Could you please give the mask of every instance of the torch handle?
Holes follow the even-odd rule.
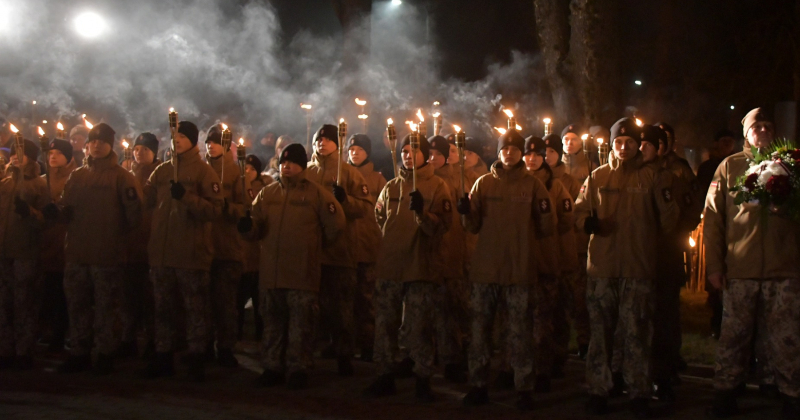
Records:
[[[338,156],[337,171],[337,175],[336,182],[337,186],[341,186],[341,180],[343,161],[343,148],[341,145],[342,141],[340,137],[338,148]]]
[[[251,203],[248,197],[248,192],[246,186],[246,181],[245,160],[239,160],[240,171],[241,175],[242,193],[243,199],[243,203],[245,206],[245,208],[250,208]]]
[[[172,136],[171,140],[172,144],[172,152],[171,161],[173,168],[173,180],[176,184],[179,180],[178,175],[178,156],[176,148],[176,135],[177,127],[171,127]]]
[[[463,195],[466,195],[465,186],[465,161],[463,149],[463,145],[462,147],[458,147],[459,164],[460,170],[460,179],[461,191]],[[456,197],[459,198],[461,197]]]
[[[397,172],[397,158],[395,148],[393,145],[391,152],[392,159],[393,165],[393,170],[394,176],[396,179],[398,175]]]

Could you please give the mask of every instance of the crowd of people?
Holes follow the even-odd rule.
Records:
[[[649,125],[624,117],[607,130],[608,150],[583,150],[583,128],[573,123],[557,134],[524,137],[513,128],[498,138],[492,163],[481,159],[482,144],[469,137],[463,150],[454,136],[407,133],[397,145],[398,162],[379,173],[372,159],[372,140],[363,133],[341,138],[338,126],[324,124],[313,136],[313,151],[282,136],[269,163],[249,154],[240,168],[218,124],[203,133],[190,121],[180,121],[167,155],[154,134],[142,133],[134,140],[132,160],[121,159],[113,149],[117,133],[106,123],[72,129],[69,140],[53,140],[45,157],[33,141],[15,139],[4,125],[0,141],[10,156],[0,187],[0,369],[33,369],[34,349],[45,326],[51,351],[69,351],[58,372],[110,374],[115,359],[142,356],[148,361],[141,374],[150,379],[175,375],[178,355],[190,379],[202,382],[208,362],[235,369],[246,301],[253,301],[263,369],[257,384],[267,387],[307,388],[316,350],[336,361],[339,376],[354,375],[353,358],[375,362],[375,379],[362,393],[377,398],[397,393],[396,378],[416,377],[415,394],[422,403],[435,400],[429,378],[440,369],[447,381],[470,384],[462,403],[470,407],[489,403],[491,387],[516,389],[519,410],[534,410],[534,393],[550,392],[551,381],[563,378],[573,330],[579,358],[586,360],[587,414],[605,415],[610,399],[628,393],[630,410],[638,419],[650,416],[650,398],[672,402],[681,364],[680,290],[686,281],[684,258],[686,240],[702,218],[710,292],[720,304],[714,402],[707,414],[718,419],[736,414],[754,346],[765,374],[758,379],[782,396],[784,418],[797,419],[800,395],[798,225],[778,212],[761,213],[755,204],[735,204],[731,190],[752,159],[750,147],[765,148],[774,138],[774,127],[759,107],[743,119],[744,150],[734,154],[735,134],[725,130],[715,137],[715,154],[695,172],[675,151],[675,133],[667,123]]]

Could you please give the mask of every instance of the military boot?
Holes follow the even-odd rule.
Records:
[[[448,382],[453,383],[467,383],[468,377],[465,366],[463,364],[455,363],[447,363],[444,368],[444,377]]]
[[[231,349],[223,348],[218,349],[217,361],[217,365],[228,368],[234,368],[239,366],[238,360],[235,357]]]
[[[143,377],[150,379],[175,375],[174,366],[174,356],[172,352],[156,352],[153,356],[147,366],[142,373]]]
[[[487,387],[472,387],[464,397],[462,401],[463,401],[464,406],[478,406],[488,404],[489,400]]]
[[[355,373],[349,356],[340,356],[337,358],[338,376],[351,376]]]
[[[395,378],[393,374],[384,374],[377,377],[363,392],[364,396],[373,398],[394,395],[396,394],[396,389]]]
[[[276,371],[268,369],[264,369],[264,370],[257,380],[258,385],[264,387],[272,387],[284,384],[286,380],[283,372]]]
[[[96,375],[108,375],[112,373],[113,369],[113,358],[110,354],[98,353],[96,361],[94,365],[93,372]]]
[[[717,391],[715,392],[713,404],[706,411],[707,416],[714,419],[728,418],[737,414],[739,412],[735,390],[726,390],[724,391]]]
[[[417,377],[415,387],[415,394],[418,401],[425,403],[429,403],[434,402],[435,398],[432,392],[430,384],[430,378]]]
[[[91,369],[91,357],[87,354],[88,355],[73,356],[69,356],[57,369],[58,373],[62,373],[66,374],[82,372],[83,371],[87,371]]]
[[[205,379],[204,366],[206,355],[202,353],[194,353],[189,355],[188,362],[188,375],[189,379],[195,382],[203,382]]]
[[[614,372],[616,373],[612,373],[612,377],[613,387],[609,392],[609,397],[614,398],[619,397],[623,395],[626,387],[624,379],[623,374],[619,372]]]

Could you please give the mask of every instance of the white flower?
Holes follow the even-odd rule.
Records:
[[[761,186],[765,186],[767,182],[772,176],[779,175],[788,175],[788,173],[782,164],[778,162],[774,161],[765,161],[760,166],[764,167],[760,173],[758,178],[758,182]]]

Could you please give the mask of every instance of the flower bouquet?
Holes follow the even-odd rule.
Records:
[[[734,202],[738,205],[745,203],[760,204],[771,212],[785,214],[795,221],[800,221],[800,149],[797,149],[791,141],[780,139],[776,139],[768,149],[758,149],[751,147],[754,158],[750,162],[750,166],[743,176],[738,178],[736,184],[731,190],[736,193]]]

